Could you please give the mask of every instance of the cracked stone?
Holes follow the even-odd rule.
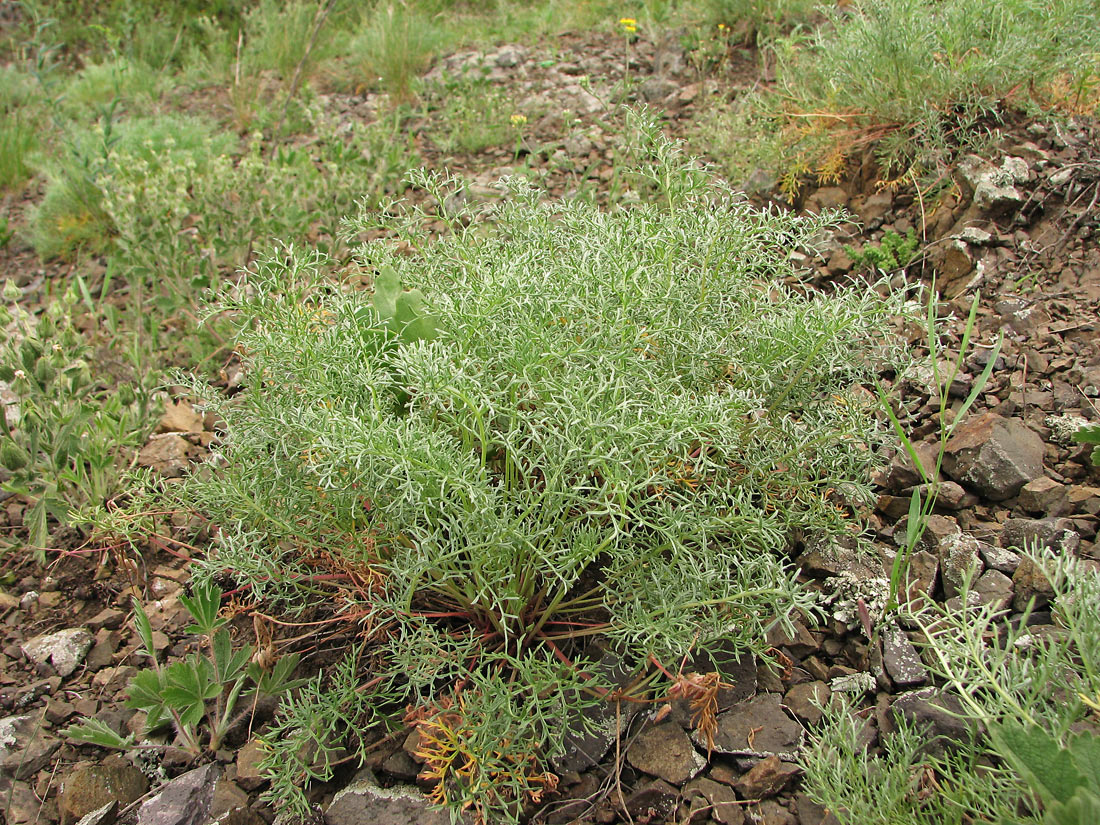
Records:
[[[451,819],[447,812],[433,808],[425,797],[415,787],[398,785],[390,788],[381,788],[371,770],[365,769],[358,773],[349,785],[336,793],[324,814],[325,825],[361,825],[366,822],[375,825],[450,825]],[[459,820],[464,822],[468,819],[464,817]]]
[[[136,825],[202,825],[211,815],[217,783],[221,775],[221,768],[215,764],[209,764],[203,767],[186,772],[167,783],[156,794],[141,805],[137,813]]]
[[[111,803],[124,807],[138,799],[148,790],[148,780],[138,768],[127,764],[116,758],[103,764],[77,767],[64,780],[58,796],[58,808],[62,825],[69,825]]]
[[[47,765],[55,751],[60,747],[60,742],[41,728],[39,713],[0,718],[0,770],[18,779],[26,779],[32,776]]]

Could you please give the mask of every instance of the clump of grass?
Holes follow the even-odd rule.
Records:
[[[62,95],[63,105],[78,119],[82,114],[93,113],[118,99],[127,101],[132,110],[135,105],[146,104],[156,98],[165,87],[166,79],[144,63],[124,58],[118,58],[97,64],[89,64],[72,77]]]
[[[40,121],[41,114],[34,105],[34,81],[29,75],[11,66],[0,67],[0,191],[13,189],[23,184],[33,173],[31,158],[39,144]]]
[[[405,0],[376,0],[364,13],[359,29],[350,42],[348,60],[349,79],[353,86],[377,87],[387,92],[398,100],[409,100],[413,95],[420,75],[427,69],[434,54],[446,42],[446,33],[438,16],[427,13],[416,3],[410,3]]]
[[[289,82],[301,66],[301,73],[308,77],[309,71],[334,53],[332,36],[334,32],[333,27],[324,25],[325,0],[262,0],[245,15],[244,31],[246,42],[244,57],[249,72],[276,71],[284,81]],[[314,29],[319,23],[321,27],[314,38]]]
[[[740,124],[730,122],[728,113],[718,113],[727,127],[774,132],[767,149],[774,158],[771,165],[786,176],[785,187],[793,193],[802,178],[836,179],[848,157],[874,146],[884,176],[926,178],[940,175],[962,145],[978,140],[1006,108],[1050,103],[1054,89],[1081,85],[1097,75],[1096,55],[1100,45],[1093,0],[1071,0],[1054,4],[1032,0],[1011,0],[993,5],[956,0],[867,0],[827,11],[828,21],[809,34],[800,31],[776,43],[778,88],[753,97],[743,109]],[[736,135],[725,153],[718,133],[715,148],[720,155],[735,153]]]
[[[772,36],[807,20],[819,4],[818,0],[706,0],[701,4],[708,23],[724,25],[748,42],[755,41],[759,35]]]
[[[252,381],[231,405],[191,382],[227,422],[227,464],[191,479],[181,494],[223,527],[201,575],[233,575],[256,596],[299,610],[333,581],[348,612],[379,631],[345,665],[353,674],[372,662],[370,713],[344,693],[328,702],[320,682],[294,720],[308,724],[315,753],[327,753],[345,730],[413,708],[439,803],[476,810],[487,821],[515,821],[521,803],[553,785],[545,761],[562,747],[560,735],[592,689],[580,658],[585,635],[603,634],[644,674],[651,660],[670,662],[723,641],[742,651],[763,651],[766,628],[813,607],[782,558],[796,528],[836,535],[859,532],[856,511],[873,500],[866,480],[885,430],[875,422],[874,405],[858,402],[859,384],[903,359],[887,330],[902,301],[867,290],[808,297],[778,286],[791,245],[806,244],[835,218],[756,212],[659,137],[638,177],[652,181],[658,202],[604,214],[586,203],[544,203],[540,192],[512,179],[499,206],[442,216],[451,231],[435,242],[427,233],[439,217],[406,204],[350,222],[352,232],[385,227],[406,241],[402,246],[372,243],[356,250],[355,265],[376,279],[373,297],[331,283],[331,260],[292,248],[256,264],[237,292],[219,305],[234,321]],[[277,804],[302,810],[301,778],[329,774],[296,756],[302,737],[285,728],[271,745]],[[450,185],[423,174],[415,180],[439,205],[449,201]]]

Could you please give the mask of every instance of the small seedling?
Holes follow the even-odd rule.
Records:
[[[847,245],[843,248],[852,259],[856,268],[889,273],[902,269],[910,263],[916,255],[920,243],[915,229],[910,228],[904,237],[894,230],[887,231],[878,246],[869,245],[858,251]]]

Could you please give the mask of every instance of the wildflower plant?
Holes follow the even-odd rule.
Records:
[[[183,493],[221,526],[204,574],[230,573],[259,596],[296,611],[331,589],[344,615],[357,619],[370,642],[375,701],[367,714],[359,700],[339,705],[371,719],[391,717],[407,704],[417,708],[437,800],[492,821],[512,821],[520,804],[551,788],[544,761],[565,747],[560,735],[576,708],[607,692],[579,658],[585,638],[599,634],[640,669],[724,642],[738,651],[763,652],[765,630],[814,607],[783,560],[795,530],[811,527],[833,534],[861,532],[855,509],[872,501],[867,478],[885,431],[871,406],[845,402],[881,368],[896,369],[903,357],[888,329],[901,300],[859,288],[820,298],[781,286],[791,247],[807,244],[838,216],[799,217],[752,208],[657,136],[643,177],[654,181],[656,202],[608,213],[581,202],[551,202],[519,179],[504,180],[501,202],[443,214],[448,231],[434,240],[426,228],[439,217],[404,203],[349,221],[349,233],[385,228],[396,241],[360,246],[355,265],[376,279],[373,297],[333,284],[326,256],[289,247],[258,263],[216,309],[233,317],[252,381],[232,404],[193,383],[228,424],[218,471],[193,476]],[[280,772],[279,802],[294,805],[296,782],[326,773],[301,764],[295,777]],[[442,205],[455,182],[420,173],[412,181]],[[388,311],[393,295],[414,309],[401,320]],[[496,751],[477,730],[492,719]],[[312,707],[327,707],[319,686]],[[291,756],[278,742],[276,763]]]

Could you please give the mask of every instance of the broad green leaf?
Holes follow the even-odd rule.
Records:
[[[223,628],[214,633],[213,642],[215,678],[222,686],[234,681],[240,676],[246,667],[253,651],[251,645],[245,645],[234,654],[232,647],[232,642],[228,631]]]
[[[198,706],[200,714],[205,708],[205,702],[215,698],[221,693],[222,685],[216,679],[213,665],[207,659],[193,655],[181,661],[174,663],[165,670],[165,685],[162,693],[165,703],[177,710],[182,716],[186,713],[192,713],[195,706]]]
[[[155,649],[152,636],[153,632],[151,626],[148,616],[140,602],[134,597],[132,604],[134,611],[134,619],[133,624],[141,640],[145,653],[153,660],[155,667],[157,662]]]
[[[276,696],[305,684],[309,680],[305,679],[294,680],[290,678],[299,663],[299,654],[295,653],[284,656],[277,661],[270,672],[263,671],[257,664],[253,663],[249,668],[249,674],[255,684],[254,692],[269,696]]]
[[[1100,820],[1100,797],[1096,793],[1085,788],[1079,788],[1076,794],[1066,803],[1056,802],[1051,803],[1047,808],[1043,822],[1047,825],[1096,825]]]
[[[164,703],[163,693],[165,684],[164,671],[159,671],[148,669],[139,672],[132,678],[127,689],[128,697],[125,703],[126,707],[144,711],[150,715],[163,707]]]
[[[1069,750],[1073,762],[1085,781],[1085,785],[1095,793],[1100,794],[1100,736],[1093,734],[1079,734],[1069,741]]]
[[[392,266],[387,265],[382,267],[374,280],[374,292],[372,298],[372,303],[383,322],[390,324],[396,315],[398,299],[401,293],[401,283],[398,275]]]
[[[1015,721],[1008,721],[990,729],[991,736],[997,748],[1024,780],[1041,798],[1047,806],[1055,802],[1068,802],[1084,783],[1084,778],[1074,764],[1069,750],[1062,748],[1054,737],[1037,726],[1027,727]]]

